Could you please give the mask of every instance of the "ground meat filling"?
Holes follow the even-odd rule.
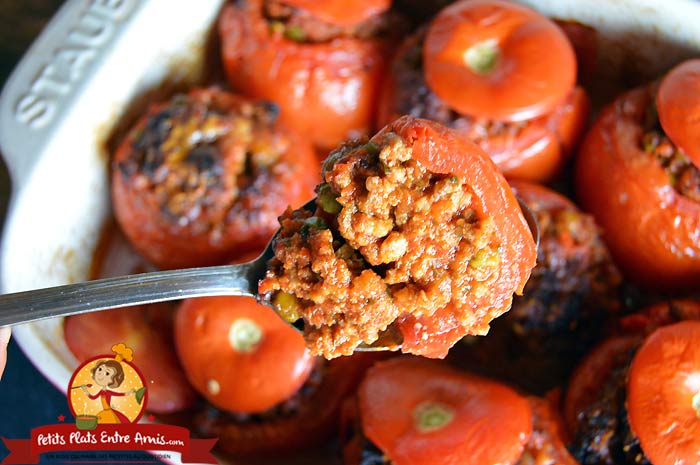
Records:
[[[412,157],[412,149],[396,133],[386,132],[370,141],[357,141],[344,145],[330,155],[324,166],[325,184],[320,185],[316,211],[287,211],[281,218],[282,228],[274,247],[275,257],[269,264],[267,276],[259,285],[260,294],[291,320],[303,317],[305,337],[311,352],[328,358],[349,354],[361,343],[371,344],[396,321],[410,315],[429,317],[450,305],[451,315],[469,334],[482,333],[483,323],[469,304],[470,295],[485,295],[498,279],[501,260],[492,217],[478,217],[472,206],[472,191],[459,177],[432,173]]]
[[[337,38],[346,37],[352,37],[364,40],[393,35],[397,29],[403,30],[402,21],[394,11],[388,11],[351,26],[341,26],[322,21],[306,10],[285,4],[283,0],[265,0],[263,14],[267,18],[271,32],[276,32],[293,41],[307,43],[316,43],[327,42]]]
[[[197,97],[180,95],[147,119],[144,129],[133,138],[129,159],[117,161],[115,167],[137,190],[153,193],[164,218],[176,226],[191,228],[195,232],[210,232],[243,215],[250,215],[251,200],[260,196],[261,186],[274,184],[274,173],[285,166],[279,166],[278,159],[288,148],[289,142],[272,130],[277,114],[276,106],[265,103],[251,103],[241,100],[218,96],[216,92],[202,92]]]
[[[253,414],[226,412],[218,409],[210,404],[198,414],[194,421],[197,431],[204,436],[214,434],[227,424],[236,424],[240,425],[253,424],[262,424],[297,415],[304,409],[313,408],[313,398],[318,391],[327,373],[327,363],[323,361],[318,361],[308,378],[302,386],[293,396],[263,412]]]
[[[645,131],[641,141],[641,148],[647,153],[655,157],[668,174],[669,178],[669,184],[680,194],[696,202],[700,202],[700,169],[694,165],[687,157],[666,135],[661,127],[655,105],[651,105],[646,113],[644,128]]]
[[[515,333],[532,339],[545,338],[557,333],[576,331],[581,323],[604,315],[618,307],[616,288],[621,282],[621,276],[613,264],[609,252],[602,241],[592,216],[582,213],[575,208],[547,208],[530,201],[528,205],[536,215],[540,231],[540,245],[538,249],[537,265],[534,269],[521,297],[515,297],[512,308],[505,317]]]
[[[396,81],[394,86],[393,109],[396,114],[407,114],[417,117],[433,120],[459,131],[470,140],[483,147],[489,139],[502,139],[506,141],[506,146],[513,145],[524,129],[529,126],[529,121],[510,122],[500,121],[459,114],[452,109],[429,89],[424,77],[422,55],[423,43],[427,29],[423,28],[407,40],[403,49],[403,53],[394,59],[391,72]]]
[[[579,414],[573,442],[569,448],[573,456],[578,460],[581,465],[617,465],[621,464],[632,465],[650,465],[649,461],[643,453],[638,439],[631,430],[627,416],[626,401],[626,384],[627,376],[634,351],[621,355],[624,361],[607,379],[605,384],[602,388],[600,398]]]

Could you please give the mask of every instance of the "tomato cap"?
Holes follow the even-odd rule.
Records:
[[[674,67],[663,79],[657,93],[656,102],[661,126],[669,137],[690,159],[694,165],[700,166],[700,58],[686,61]]]
[[[643,451],[651,463],[658,465],[670,465],[700,462],[700,321],[683,321],[657,330],[648,337],[632,359],[628,383],[628,417],[632,430],[638,437]]]
[[[532,413],[528,400],[502,384],[457,371],[439,362],[409,357],[401,357],[377,364],[369,370],[358,391],[363,430],[366,436],[385,452],[395,465],[484,464],[512,464],[519,458],[532,432]]]
[[[529,8],[499,0],[462,0],[444,9],[429,26],[423,49],[425,77],[429,87],[439,97],[460,113],[498,120],[519,121],[533,118],[549,112],[565,99],[575,84],[577,67],[575,53],[566,36],[556,24]]]
[[[275,314],[273,310],[256,302],[254,298],[225,296],[189,299],[182,302],[175,319],[175,341],[179,357],[190,382],[202,395],[219,408],[234,412],[252,413],[264,411],[292,396],[307,379],[314,365],[314,360],[306,350],[303,337]]]

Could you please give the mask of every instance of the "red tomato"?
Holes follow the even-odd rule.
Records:
[[[313,190],[320,173],[317,160],[311,146],[294,133],[285,130],[275,123],[275,111],[269,104],[253,101],[213,88],[192,90],[185,96],[176,96],[170,102],[152,106],[121,143],[113,159],[112,196],[116,218],[127,236],[138,251],[156,265],[163,268],[189,267],[224,263],[243,251],[263,246],[279,226],[277,218],[290,204],[296,207],[313,197]]]
[[[144,376],[148,392],[147,410],[156,413],[166,414],[182,410],[190,406],[196,398],[195,393],[187,381],[173,349],[172,345],[169,321],[173,311],[172,305],[166,303],[74,315],[65,319],[64,332],[67,345],[76,358],[81,362],[102,354],[110,354],[112,345],[123,342],[134,351],[134,362]]]
[[[175,319],[175,340],[178,353],[188,379],[198,392],[219,408],[233,412],[251,413],[264,411],[292,396],[306,380],[314,365],[314,360],[306,350],[303,337],[286,323],[271,309],[256,302],[254,298],[225,296],[188,299],[181,304]]]
[[[405,40],[395,55],[383,85],[378,108],[378,121],[380,125],[387,124],[404,114],[410,114],[421,118],[432,119],[452,128],[479,146],[494,160],[505,177],[538,181],[550,180],[561,174],[562,167],[582,136],[590,113],[590,102],[586,93],[581,87],[575,87],[564,100],[548,113],[523,122],[504,122],[476,116],[458,114],[428,89],[424,80],[423,69],[414,62],[422,46],[424,34],[420,31]]]
[[[650,462],[656,465],[667,465],[700,463],[700,321],[686,321],[660,328],[648,337],[636,353],[632,361],[629,373],[627,403],[630,426],[639,439],[642,449]]]
[[[325,0],[321,1],[315,0],[283,0],[284,3],[293,6],[306,10],[322,21],[343,26],[356,24],[371,18],[376,15],[380,14],[389,9],[391,5],[391,0]]]
[[[401,357],[377,364],[369,370],[358,391],[359,403],[364,433],[375,444],[397,465],[480,464],[513,464],[518,460],[532,432],[532,413],[528,400],[504,385],[454,370],[438,362],[417,358]]]
[[[572,46],[560,28],[547,18],[523,6],[499,0],[461,0],[442,10],[430,25],[426,36],[423,54],[426,81],[431,89],[443,100],[460,113],[501,120],[520,121],[548,113],[564,100],[574,86],[576,75],[576,59]]]
[[[700,59],[686,60],[672,69],[663,79],[659,88],[656,100],[660,122],[664,130],[669,137],[691,160],[696,166],[700,166]]]
[[[647,110],[653,102],[653,87],[642,87],[626,93],[602,110],[597,120],[583,142],[576,161],[575,172],[576,191],[582,207],[592,213],[604,232],[604,238],[617,264],[628,279],[652,289],[696,289],[700,278],[700,203],[677,192],[671,184],[670,176],[653,154],[646,153],[641,144],[643,133],[643,121]]]
[[[322,149],[330,149],[346,139],[368,133],[373,126],[375,101],[384,67],[389,44],[386,40],[365,40],[343,37],[322,43],[305,43],[294,41],[272,31],[262,12],[262,0],[245,0],[236,4],[228,4],[223,10],[219,25],[222,43],[222,55],[226,74],[231,85],[246,95],[270,100],[279,105],[281,121],[297,130]]]

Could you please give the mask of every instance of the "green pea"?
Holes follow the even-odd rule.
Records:
[[[323,184],[319,191],[318,198],[318,202],[322,209],[327,213],[333,214],[337,214],[342,210],[342,206],[336,199],[337,197],[328,184]]]

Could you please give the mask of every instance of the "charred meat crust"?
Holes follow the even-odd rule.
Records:
[[[603,241],[593,217],[580,211],[576,206],[555,194],[545,191],[559,200],[555,203],[545,196],[541,198],[527,192],[531,189],[546,189],[535,185],[514,183],[514,188],[536,216],[540,230],[537,264],[533,271],[522,296],[515,296],[510,310],[493,322],[487,338],[468,338],[458,352],[456,363],[465,364],[471,369],[502,379],[534,393],[541,394],[566,382],[572,369],[580,358],[599,339],[606,320],[620,308],[620,291],[621,277]]]
[[[631,430],[627,416],[626,401],[626,384],[629,367],[636,349],[619,355],[617,362],[617,368],[613,370],[601,389],[600,397],[583,411],[579,413],[578,422],[573,441],[569,448],[573,456],[578,460],[581,465],[651,465],[642,451],[638,440]]]
[[[622,279],[614,265],[592,216],[582,213],[576,207],[546,208],[534,202],[527,202],[537,217],[541,235],[537,263],[521,297],[516,297],[510,312],[503,317],[509,321],[515,333],[526,336],[528,340],[538,340],[540,344],[553,334],[564,332],[576,332],[582,322],[594,320],[599,324],[608,313],[618,309],[617,288]]]
[[[165,220],[181,227],[191,227],[210,231],[242,214],[253,215],[247,208],[242,208],[242,204],[256,203],[252,198],[264,195],[260,187],[274,183],[273,174],[281,154],[287,149],[287,142],[272,130],[277,113],[275,105],[267,103],[254,103],[215,91],[205,91],[192,95],[177,95],[166,105],[151,112],[142,126],[132,135],[128,155],[115,160],[114,166],[135,191],[146,191],[154,195]]]

